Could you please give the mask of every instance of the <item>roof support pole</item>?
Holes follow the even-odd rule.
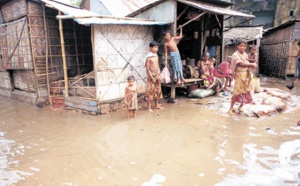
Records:
[[[180,19],[181,16],[186,12],[189,7],[190,6],[186,6],[184,10],[177,16],[177,20]]]
[[[60,33],[61,47],[62,51],[63,67],[64,74],[65,88],[65,97],[68,97],[69,96],[68,87],[68,82],[67,67],[66,63],[65,46],[64,42],[63,27],[62,21],[63,20],[59,19],[59,29]],[[59,15],[61,15],[61,13],[59,10]]]
[[[224,32],[231,30],[231,29],[240,25],[253,19],[254,18],[249,18],[251,19],[248,19],[244,21],[243,21],[236,25],[228,28],[229,29],[224,30]]]
[[[182,25],[182,27],[186,26],[186,25],[195,20],[199,18],[205,14],[207,12],[203,12],[194,18],[188,21]],[[178,26],[177,31],[179,28]]]
[[[47,24],[46,20],[45,7],[45,3],[42,3],[43,15],[44,28],[45,36],[46,53],[46,73],[47,83],[47,87],[48,99],[50,96],[50,92],[49,71],[48,51],[48,39]]]
[[[216,19],[219,25],[220,29],[222,28],[220,21],[217,14],[215,14]]]

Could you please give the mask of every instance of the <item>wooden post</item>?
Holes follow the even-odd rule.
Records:
[[[63,20],[59,19],[59,29],[60,33],[61,47],[62,51],[63,67],[64,72],[65,88],[65,97],[68,97],[69,96],[68,87],[68,82],[67,67],[66,62],[65,47],[64,43],[63,26],[62,21]],[[61,13],[59,10],[59,15],[61,15]]]
[[[224,30],[224,15],[222,15],[221,20],[217,21],[220,23],[220,27],[222,28],[219,29],[219,33],[221,37],[220,50],[220,60],[218,64],[218,61],[216,65],[217,65],[223,61],[224,61],[224,40],[223,42],[224,36],[223,32]],[[216,17],[217,19],[217,14]]]
[[[28,19],[28,29],[30,33],[30,38],[29,36],[30,40],[31,50],[31,54],[32,56],[34,69],[35,79],[36,88],[38,97],[40,97],[39,82],[38,83],[37,68],[35,55],[34,48],[33,37],[31,36],[33,36],[31,28],[31,20],[29,15],[26,19]]]
[[[47,88],[48,98],[50,95],[50,91],[49,76],[49,71],[48,67],[49,69],[48,58],[48,35],[46,22],[45,7],[45,3],[42,3],[43,12],[43,16],[44,28],[45,36],[46,52],[46,72],[47,84]]]
[[[79,62],[78,55],[77,40],[76,30],[75,21],[73,21],[74,36],[75,44],[76,59],[78,74],[79,76],[80,74]]]

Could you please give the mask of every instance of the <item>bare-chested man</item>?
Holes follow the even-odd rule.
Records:
[[[183,75],[181,59],[179,51],[177,45],[179,39],[183,38],[182,33],[182,26],[179,26],[180,30],[180,35],[173,38],[169,32],[165,32],[164,37],[166,41],[164,45],[165,53],[164,52],[165,62],[165,66],[167,66],[168,52],[170,52],[171,59],[173,67],[174,75],[174,80],[177,80],[177,83],[180,84],[183,82],[185,82]]]
[[[146,100],[147,100],[148,108],[149,111],[152,111],[151,106],[151,100],[155,99],[155,104],[154,108],[157,109],[161,109],[163,108],[159,106],[158,102],[162,97],[161,85],[160,70],[157,53],[158,49],[159,43],[155,41],[153,41],[149,43],[150,51],[147,55],[146,57],[146,61],[147,81]]]

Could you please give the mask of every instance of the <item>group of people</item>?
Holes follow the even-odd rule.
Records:
[[[162,97],[161,82],[161,74],[158,56],[157,55],[159,43],[155,41],[151,41],[149,45],[150,51],[146,56],[145,63],[147,74],[147,84],[145,97],[147,102],[148,107],[148,111],[152,111],[151,101],[154,100],[154,109],[163,109],[159,104],[159,99],[163,98]],[[176,42],[183,37],[182,34],[182,26],[179,26],[180,30],[180,35],[173,38],[169,32],[164,33],[164,38],[166,41],[164,45],[165,53],[165,67],[169,66],[168,65],[168,53],[170,53],[173,69],[174,76],[174,80],[176,80],[178,84],[184,83],[185,81],[183,76],[183,72],[182,67],[180,54]],[[128,84],[125,89],[125,103],[128,109],[128,118],[132,117],[130,116],[136,117],[136,113],[138,109],[138,105],[137,96],[138,93],[143,87],[137,88],[135,84],[135,80],[133,76],[129,76],[127,80]]]
[[[256,52],[256,48],[251,46],[249,55],[245,52],[247,48],[247,42],[241,41],[237,43],[237,51],[233,53],[230,61],[229,59],[219,65],[222,71],[220,76],[226,78],[226,80],[224,89],[227,90],[227,85],[231,86],[231,80],[235,79],[234,87],[232,94],[231,102],[228,114],[232,115],[235,111],[233,109],[235,103],[240,103],[238,110],[239,112],[243,112],[243,107],[244,105],[252,102],[252,96],[254,92],[253,79],[253,69],[257,68],[255,52]],[[149,111],[152,111],[151,102],[154,99],[154,109],[163,109],[159,104],[159,101],[162,97],[160,70],[159,60],[157,54],[159,43],[155,41],[149,43],[150,51],[147,55],[145,61],[145,65],[147,73],[147,84],[145,96]],[[177,40],[182,38],[182,28],[180,25],[180,36],[172,37],[170,33],[165,33],[164,37],[166,41],[164,46],[165,52],[164,56],[165,58],[165,66],[168,66],[167,60],[169,52],[170,54],[174,75],[174,79],[180,84],[185,82],[183,75],[180,55],[176,41]],[[201,76],[204,82],[204,86],[208,89],[215,89],[217,94],[221,90],[222,84],[215,71],[220,69],[215,67],[215,58],[210,58],[209,53],[205,53],[197,65],[200,70]],[[128,109],[128,119],[132,116],[136,118],[136,113],[138,109],[138,105],[137,96],[138,92],[142,90],[142,85],[138,89],[135,83],[135,78],[132,76],[128,76],[128,84],[125,89],[125,103]]]

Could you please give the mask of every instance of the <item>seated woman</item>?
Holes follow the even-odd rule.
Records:
[[[204,85],[206,89],[215,89],[216,93],[217,94],[218,94],[220,90],[221,84],[219,79],[213,76],[213,66],[215,59],[209,60],[209,53],[205,52],[207,53],[204,53],[201,59],[198,63],[197,65],[198,67],[201,79],[203,79]]]
[[[231,61],[231,56],[229,56],[226,60],[219,64],[217,68],[215,68],[214,72],[214,76],[218,78],[225,78],[226,80],[225,84],[224,85],[223,89],[227,91],[231,91],[226,87],[229,86],[230,88],[232,80],[232,75],[230,74],[232,74],[230,65]]]

